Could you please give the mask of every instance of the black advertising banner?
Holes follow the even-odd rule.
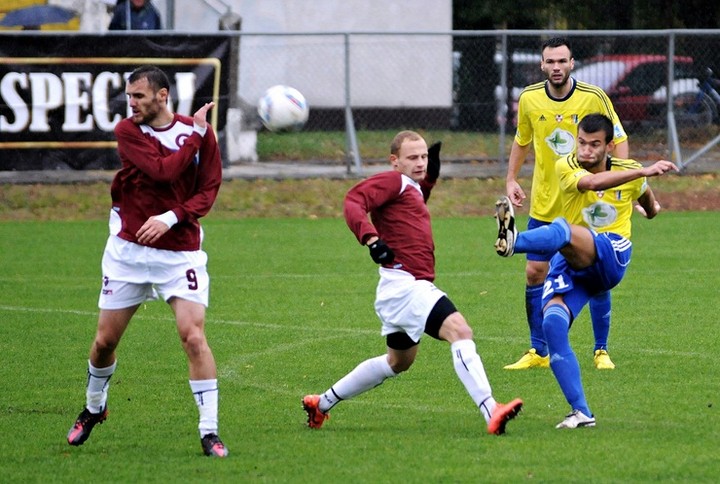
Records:
[[[124,89],[126,76],[138,66],[145,64],[157,65],[167,73],[171,83],[171,111],[191,115],[206,102],[214,101],[217,105],[210,113],[210,121],[217,133],[224,129],[229,90],[228,73],[232,37],[221,35],[187,35],[150,34],[126,36],[73,33],[69,34],[0,34],[0,170],[89,169],[113,169],[119,167],[113,130],[118,121],[129,115]]]

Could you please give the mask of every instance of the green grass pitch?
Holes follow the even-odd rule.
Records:
[[[473,327],[478,348],[497,400],[523,397],[526,407],[502,437],[487,435],[484,422],[455,375],[448,344],[425,338],[413,369],[366,394],[337,406],[322,430],[307,429],[300,401],[304,394],[321,392],[361,361],[385,351],[372,305],[378,270],[340,219],[217,219],[210,215],[204,223],[212,284],[206,331],[218,365],[220,388],[220,434],[230,451],[228,460],[203,458],[197,432],[197,413],[187,382],[187,366],[169,308],[162,302],[147,303],[136,315],[119,347],[118,369],[111,382],[108,419],[81,448],[67,446],[65,434],[83,405],[87,354],[96,326],[101,254],[107,229],[103,222],[0,222],[0,474],[4,482],[516,482],[642,482],[657,481],[716,482],[720,466],[720,377],[719,272],[718,212],[663,213],[651,222],[635,216],[633,260],[624,281],[614,290],[610,353],[618,369],[600,372],[592,367],[592,334],[586,310],[571,329],[571,342],[579,358],[587,397],[597,419],[597,428],[561,431],[554,428],[569,409],[550,371],[507,372],[501,368],[527,350],[528,338],[524,314],[524,258],[501,259],[493,253],[495,226],[493,218],[438,218],[434,222],[439,287],[446,291]]]

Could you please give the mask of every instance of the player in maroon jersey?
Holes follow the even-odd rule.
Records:
[[[199,429],[203,451],[208,456],[225,457],[227,450],[218,436],[218,393],[216,365],[204,332],[205,313],[209,298],[209,276],[207,272],[207,254],[201,249],[202,231],[198,219],[208,213],[216,198],[222,179],[222,165],[216,137],[206,120],[208,111],[214,107],[214,103],[208,103],[199,108],[192,117],[175,114],[168,107],[169,81],[164,72],[155,66],[141,66],[127,79],[126,92],[132,116],[119,122],[115,129],[121,166],[112,183],[111,190],[110,233],[102,259],[103,283],[98,303],[100,310],[96,335],[90,350],[85,406],[67,436],[68,443],[75,446],[84,444],[95,425],[104,421],[108,415],[107,396],[109,381],[116,368],[116,348],[133,315],[143,302],[161,296],[169,305],[175,315],[178,332],[189,362],[189,383],[199,410]]]
[[[520,398],[503,405],[495,401],[481,360],[474,343],[472,329],[444,292],[434,285],[435,272],[434,245],[429,212],[426,203],[439,175],[440,165],[440,142],[428,148],[424,139],[415,131],[402,131],[392,140],[389,158],[392,170],[374,175],[352,187],[347,194],[344,203],[344,215],[348,226],[360,243],[368,247],[373,261],[380,264],[375,309],[382,323],[382,335],[386,337],[387,353],[364,361],[321,395],[306,395],[302,401],[311,428],[320,428],[329,415],[329,411],[340,401],[349,399],[380,385],[383,381],[409,369],[414,362],[422,333],[450,343],[455,371],[487,423],[488,432],[497,435],[504,433],[507,422],[516,416],[522,406]]]

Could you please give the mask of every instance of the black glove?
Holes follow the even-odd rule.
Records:
[[[434,182],[438,179],[440,170],[440,150],[443,142],[438,141],[430,146],[428,149],[427,179],[430,182]]]
[[[389,248],[385,242],[379,239],[369,245],[370,255],[374,262],[380,264],[391,264],[394,260],[394,255],[393,251]]]

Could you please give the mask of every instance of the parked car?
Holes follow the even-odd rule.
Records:
[[[668,57],[663,55],[625,54],[599,56],[587,59],[582,66],[574,70],[573,75],[576,79],[599,86],[608,94],[620,119],[626,127],[634,125],[664,125],[666,120],[667,102]],[[717,118],[717,107],[709,98],[705,99],[699,92],[698,71],[694,65],[692,57],[677,55],[674,59],[674,80],[669,85],[678,124],[705,125]]]
[[[575,62],[575,69],[571,74],[574,78],[601,87],[611,99],[618,115],[626,128],[635,125],[664,126],[666,121],[668,64],[667,56],[654,54],[615,54],[598,56]],[[703,126],[719,119],[720,104],[714,101],[712,95],[700,93],[698,71],[690,56],[675,56],[674,79],[670,86],[677,125]],[[523,55],[513,56],[515,71],[511,81],[511,103],[513,110],[513,125],[517,126],[517,104],[520,93],[526,85],[545,79],[539,68],[541,55],[528,53]],[[505,90],[502,86],[496,86],[497,116],[498,123],[503,123],[508,112]]]

